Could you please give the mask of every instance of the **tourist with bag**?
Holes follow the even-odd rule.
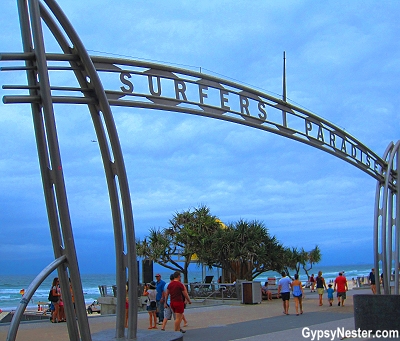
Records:
[[[51,289],[50,290],[48,299],[53,304],[54,308],[51,319],[51,322],[54,323],[60,322],[59,309],[59,303],[60,297],[61,295],[59,289],[58,291],[59,285],[59,280],[56,276],[53,280]]]
[[[148,329],[157,329],[157,318],[156,313],[157,309],[156,296],[157,295],[156,288],[156,283],[153,281],[146,285],[145,288],[143,295],[148,297],[147,298],[147,310],[149,314],[149,325]],[[154,321],[154,325],[153,327],[153,323]]]
[[[174,280],[169,283],[167,290],[165,294],[166,301],[170,295],[170,306],[176,317],[175,319],[174,330],[184,333],[186,332],[179,327],[183,318],[185,301],[191,305],[191,301],[186,288],[181,282],[181,275],[179,271],[174,272]],[[164,302],[166,309],[166,302]]]
[[[165,306],[164,313],[164,317],[161,330],[164,331],[168,320],[171,320],[172,316],[174,316],[174,320],[176,319],[175,314],[172,310],[170,306],[170,299],[167,300],[166,298],[166,294],[169,283],[168,282],[165,286],[164,291],[164,302]],[[184,314],[182,314],[182,319],[184,323],[184,327],[186,327],[188,324]],[[170,277],[170,281],[171,283],[174,279],[174,274],[171,274]]]

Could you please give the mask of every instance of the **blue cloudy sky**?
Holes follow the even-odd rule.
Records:
[[[154,1],[58,0],[90,54],[152,61],[206,73],[241,83],[281,98],[283,51],[287,54],[287,95],[289,101],[310,111],[344,129],[379,155],[383,154],[388,144],[400,138],[399,111],[400,66],[399,25],[400,1],[386,1]],[[327,153],[283,137],[237,124],[184,114],[120,107],[113,110],[125,158],[131,192],[136,235],[143,238],[151,227],[166,227],[173,213],[204,204],[226,224],[242,218],[261,220],[284,245],[309,249],[319,244],[325,265],[371,263],[373,214],[376,181],[358,169]],[[29,105],[5,105],[0,103],[0,273],[36,273],[52,261],[53,257]],[[55,110],[69,204],[80,267],[85,273],[114,272],[114,245],[110,211],[104,174],[94,131],[87,109],[82,106],[56,105]],[[2,0],[0,7],[0,52],[22,52],[16,0]],[[0,72],[0,84],[25,84],[24,74]],[[59,52],[49,35],[45,40],[49,52]],[[0,90],[2,96],[13,92]]]

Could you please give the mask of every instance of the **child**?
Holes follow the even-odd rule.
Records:
[[[334,289],[332,289],[332,284],[328,284],[328,290],[327,288],[328,297],[329,305],[332,306],[333,302],[333,297]]]

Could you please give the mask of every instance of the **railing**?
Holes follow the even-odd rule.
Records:
[[[103,297],[117,297],[117,286],[115,285],[110,286],[104,285],[99,285],[98,287],[100,292],[100,296]]]
[[[115,285],[99,285],[98,288],[99,288],[100,296],[103,297],[117,297],[117,286]],[[139,298],[142,294],[144,289],[144,285],[143,284],[139,284],[138,287],[138,296]]]
[[[229,283],[215,283],[193,282],[194,283],[184,284],[187,286],[189,295],[192,299],[217,299],[230,299],[237,300],[240,295],[238,291],[239,289],[235,284]],[[102,297],[117,297],[117,289],[116,285],[98,285],[101,298]],[[141,297],[143,292],[143,284],[138,286],[138,297]]]
[[[239,295],[238,294],[238,289],[236,284],[228,283],[210,283],[198,282],[188,283],[188,290],[189,296],[193,299],[222,299],[220,300],[228,299],[237,300]]]

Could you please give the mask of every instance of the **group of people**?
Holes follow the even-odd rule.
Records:
[[[187,321],[184,315],[184,311],[186,304],[192,304],[186,288],[181,282],[181,273],[177,271],[170,275],[170,282],[168,283],[162,280],[160,274],[156,274],[155,279],[157,281],[152,281],[144,286],[143,296],[147,296],[146,309],[149,315],[149,325],[148,329],[158,329],[157,324],[157,314],[158,316],[158,325],[161,325],[161,330],[164,331],[167,323],[173,316],[175,321],[174,324],[174,330],[183,333],[186,331],[181,328],[181,322],[184,321],[184,327],[188,325]],[[125,321],[125,327],[128,327],[128,313],[129,303],[127,298]],[[127,285],[127,292],[128,290],[128,283]]]
[[[372,268],[370,273],[368,277],[368,281],[370,285],[371,290],[373,294],[376,294],[376,284],[380,285],[381,284],[384,289],[385,286],[384,280],[384,276],[383,272],[381,273],[380,278],[377,279],[379,280],[376,280],[375,272],[375,268]],[[392,280],[394,280],[394,277],[396,272],[397,271],[393,270],[392,275]],[[400,275],[400,264],[398,267],[398,272]],[[378,276],[379,277],[379,273]]]
[[[186,333],[181,327],[181,322],[184,321],[184,327],[187,326],[187,321],[184,315],[184,310],[187,304],[192,304],[186,288],[181,282],[181,273],[177,271],[170,275],[170,282],[168,283],[162,280],[160,274],[156,274],[155,280],[145,285],[143,295],[147,297],[146,307],[149,315],[149,325],[148,329],[157,329],[157,314],[158,316],[158,325],[162,325],[161,330],[164,331],[168,320],[174,316],[174,330]],[[289,304],[290,296],[292,293],[295,303],[296,315],[303,314],[302,300],[304,296],[304,290],[301,281],[296,273],[293,281],[288,277],[285,272],[281,272],[282,277],[279,281],[277,298],[281,297],[283,304],[283,313],[289,316]],[[346,293],[348,289],[346,278],[341,271],[334,281],[334,289],[331,284],[326,285],[321,270],[318,275],[312,283],[315,283],[319,298],[319,305],[323,306],[323,299],[324,289],[327,289],[329,305],[333,306],[333,293],[337,291],[338,306],[343,305],[346,298]],[[50,295],[55,299],[52,299],[52,311],[51,322],[65,322],[64,306],[63,302],[58,278],[56,277],[53,281]],[[129,307],[128,296],[127,294],[126,304],[125,327],[128,327],[128,311]],[[272,300],[272,295],[266,284],[263,290],[269,300]],[[126,290],[128,294],[129,287],[127,282]],[[314,291],[314,285],[311,285],[311,292]],[[370,274],[370,280],[375,279]],[[73,298],[72,288],[71,293]]]
[[[64,308],[64,304],[60,286],[58,277],[55,277],[53,280],[49,295],[50,305],[51,316],[50,321],[54,323],[66,322],[66,318]],[[70,290],[73,304],[75,309],[74,296],[70,282]]]
[[[51,290],[49,296],[51,303],[50,302],[51,318],[51,323],[65,322],[65,316],[64,307],[58,276],[53,279]]]
[[[289,316],[289,303],[291,292],[295,302],[296,315],[303,314],[302,301],[304,294],[304,290],[301,282],[298,277],[298,274],[295,274],[293,282],[289,277],[288,278],[285,272],[281,272],[282,277],[279,281],[278,290],[278,298],[281,297],[283,304],[283,313]],[[315,291],[314,287],[315,285],[319,296],[319,305],[323,306],[323,296],[325,289],[327,292],[329,305],[332,306],[334,300],[333,295],[335,291],[337,292],[338,306],[343,305],[346,298],[346,292],[348,291],[347,280],[341,271],[334,281],[334,288],[330,282],[327,286],[320,270],[314,282],[316,284],[311,286],[311,292]]]
[[[289,316],[289,302],[291,293],[292,293],[295,301],[295,305],[296,315],[299,315],[299,309],[301,314],[303,314],[302,304],[302,300],[304,293],[303,289],[302,284],[298,277],[298,274],[295,274],[293,282],[288,276],[287,278],[286,272],[281,272],[282,277],[279,281],[278,290],[278,298],[281,297],[283,305],[283,313]]]

